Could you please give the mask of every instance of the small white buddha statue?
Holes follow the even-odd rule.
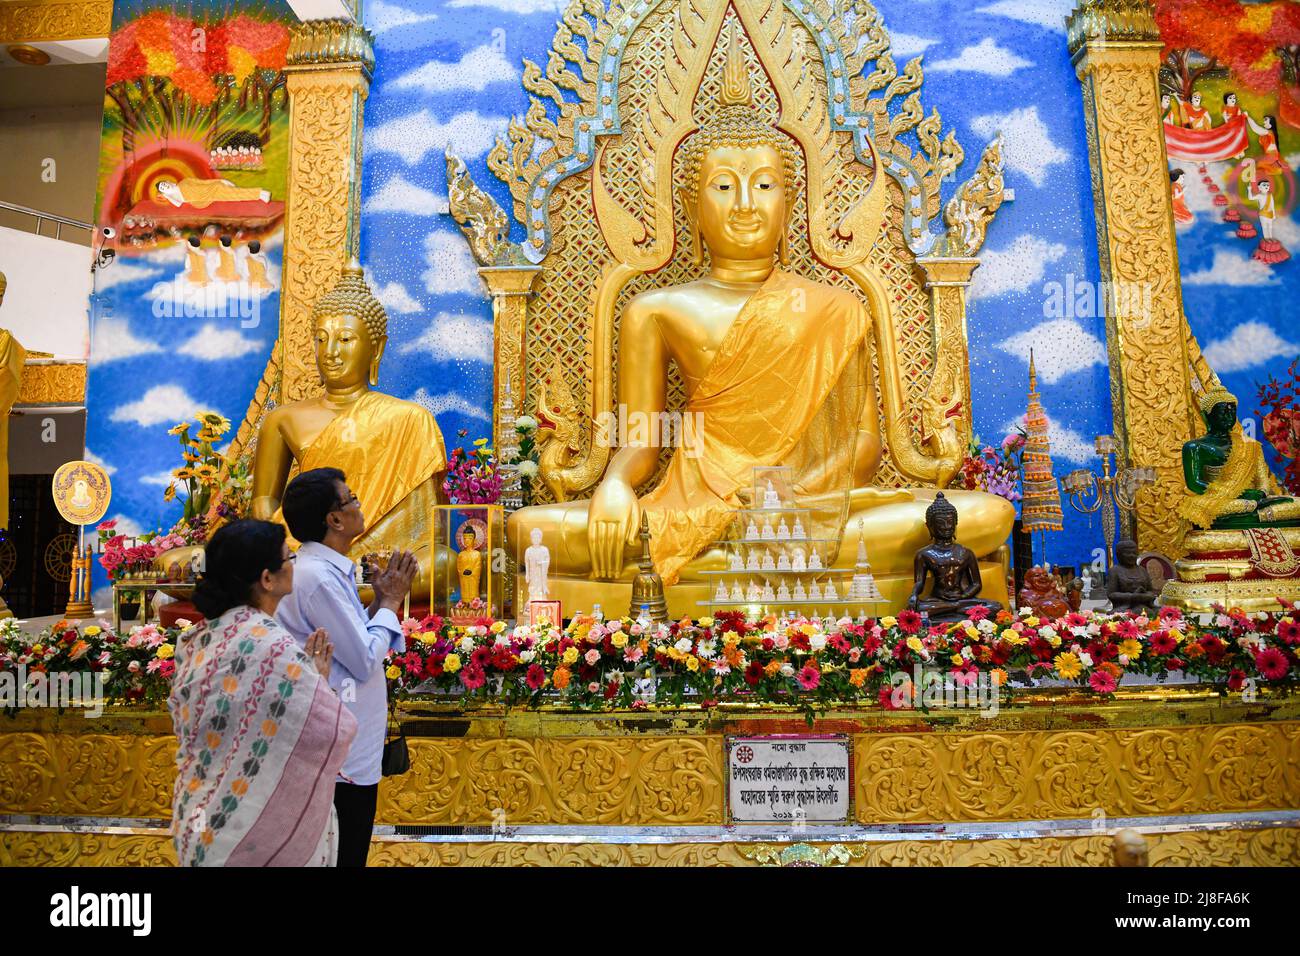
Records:
[[[775,540],[775,535],[772,527],[769,523],[765,523],[761,530],[761,539],[766,541]]]
[[[733,571],[744,571],[744,562],[742,557],[738,551],[729,554],[728,559],[728,570]]]
[[[808,562],[808,570],[819,570],[823,567],[821,558],[818,550],[814,548]]]
[[[778,558],[776,565],[776,570],[781,571],[787,571],[791,570],[791,563],[789,555],[783,551]]]
[[[714,602],[724,602],[728,600],[728,593],[725,581],[720,579],[714,594]]]
[[[790,591],[785,582],[782,582],[777,590],[777,600],[781,602],[786,602],[790,601],[791,597]]]
[[[802,579],[797,579],[795,588],[793,592],[793,600],[797,602],[802,602],[807,600],[807,593],[803,584]]]
[[[760,560],[756,549],[750,549],[748,553],[745,568],[747,570],[753,570],[755,571],[760,569]]]
[[[803,572],[807,570],[807,566],[805,556],[802,549],[796,549],[791,564],[791,570],[795,572]]]
[[[818,601],[822,599],[822,594],[821,589],[815,578],[809,586],[807,593],[809,601]]]
[[[751,517],[748,523],[745,534],[745,540],[750,541],[759,540],[760,534],[755,520]]]
[[[530,545],[525,552],[525,574],[530,601],[547,601],[549,594],[548,572],[551,558],[549,549],[543,544],[543,531],[539,527],[530,530]]]
[[[763,499],[763,509],[778,509],[782,506],[779,497],[770,479],[767,479],[766,488]]]
[[[760,601],[762,598],[762,589],[751,578],[747,591],[747,599],[752,602]]]
[[[762,600],[766,602],[771,602],[775,600],[775,594],[770,582],[764,584],[762,591]]]
[[[823,599],[827,601],[834,601],[838,600],[838,594],[833,581],[827,581],[825,588],[823,590]]]
[[[785,519],[781,517],[776,533],[777,540],[790,540],[791,535],[790,530],[786,523]]]
[[[791,534],[791,538],[797,540],[805,539],[807,536],[801,520],[798,516],[796,516]]]
[[[776,566],[775,561],[771,553],[768,552],[763,555],[761,567],[761,570],[766,571],[772,571],[776,570]]]
[[[733,584],[731,589],[730,598],[731,601],[736,603],[743,602],[745,596],[741,585],[738,581]]]

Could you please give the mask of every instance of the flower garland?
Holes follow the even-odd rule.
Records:
[[[874,620],[822,622],[812,619],[750,621],[738,612],[649,626],[629,618],[599,621],[582,614],[565,627],[509,625],[486,618],[464,627],[437,616],[403,622],[407,650],[389,655],[385,672],[394,699],[430,691],[461,702],[494,701],[509,706],[555,705],[579,710],[638,709],[736,701],[798,706],[809,716],[832,706],[872,703],[895,710],[908,689],[918,670],[938,671],[955,684],[971,687],[983,675],[1006,693],[1012,672],[1063,681],[1103,698],[1111,696],[1126,673],[1162,678],[1178,671],[1235,693],[1253,684],[1289,689],[1300,675],[1300,610],[1289,604],[1278,614],[1221,610],[1198,621],[1168,607],[1156,615],[1075,613],[1056,620],[1039,619],[1027,609],[988,616],[976,608],[960,623],[929,626],[913,611]],[[103,671],[109,699],[160,704],[168,695],[175,648],[186,630],[136,625],[125,638],[96,623],[82,628],[64,623],[39,635],[24,634],[12,619],[0,622],[0,672]]]

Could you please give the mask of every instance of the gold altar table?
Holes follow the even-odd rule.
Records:
[[[401,716],[413,759],[410,773],[383,781],[371,865],[738,865],[778,861],[783,850],[821,862],[879,865],[935,864],[1109,865],[1113,830],[1130,825],[1146,834],[1152,865],[1300,865],[1300,699],[1264,697],[1251,705],[1195,687],[1127,689],[1112,702],[1099,703],[1071,690],[1025,693],[988,719],[974,711],[849,709],[828,712],[810,729],[798,711],[736,707],[588,714],[560,711],[453,710],[422,698],[403,705]],[[0,719],[0,865],[171,865],[174,860],[167,824],[172,791],[174,742],[166,713],[119,709],[92,720],[72,712],[26,711]],[[807,825],[802,829],[727,824],[725,750],[727,735],[847,734],[852,744],[852,825]]]

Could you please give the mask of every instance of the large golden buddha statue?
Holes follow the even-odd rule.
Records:
[[[367,515],[367,531],[353,544],[353,557],[390,546],[415,551],[422,565],[415,592],[428,594],[431,508],[441,499],[441,478],[447,464],[442,436],[433,415],[424,407],[374,390],[387,338],[386,311],[369,289],[359,263],[346,265],[336,286],[317,301],[312,314],[317,368],[325,391],[321,395],[270,410],[259,428],[254,466],[251,508],[254,518],[277,519],[281,498],[291,472],[331,466],[342,470]]]
[[[924,516],[935,492],[872,487],[882,455],[880,415],[872,372],[871,314],[857,294],[786,272],[796,146],[749,105],[748,84],[726,84],[722,112],[683,142],[685,179],[678,191],[691,230],[697,262],[708,257],[708,274],[692,282],[645,291],[628,300],[619,325],[617,400],[628,420],[659,421],[666,408],[670,364],[675,363],[685,384],[685,420],[699,423],[674,452],[662,480],[645,494],[636,493],[656,472],[659,447],[631,439],[614,453],[591,499],[523,508],[508,521],[508,534],[515,547],[535,527],[555,546],[552,569],[568,579],[625,580],[635,575],[636,540],[642,512],[648,517],[654,562],[666,585],[703,581],[700,572],[726,568],[724,552],[715,546],[742,507],[749,505],[755,466],[788,466],[799,502],[838,514],[826,536],[839,540],[846,522],[863,523],[872,566],[880,575],[897,575],[902,597],[910,587],[913,554],[928,542]],[[959,512],[960,542],[982,558],[998,550],[1009,536],[1015,509],[1003,498],[980,492],[952,491],[946,495]],[[1005,583],[992,573],[984,582],[996,598],[1005,595]],[[853,548],[841,548],[836,564],[853,566]],[[893,362],[896,356],[880,353],[879,362]]]

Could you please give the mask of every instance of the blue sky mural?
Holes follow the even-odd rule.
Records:
[[[1094,223],[1080,90],[1066,51],[1063,21],[1070,0],[1035,3],[879,0],[899,64],[920,53],[924,58],[923,106],[939,108],[946,129],[955,129],[968,157],[953,184],[970,176],[986,143],[1000,130],[1004,135],[1008,186],[1016,191],[991,228],[971,295],[969,322],[976,429],[986,441],[998,441],[1024,414],[1030,346],[1035,352],[1057,474],[1093,462],[1092,437],[1112,427],[1102,316],[1050,313],[1050,285],[1097,281]],[[476,438],[490,430],[492,314],[466,244],[446,212],[444,149],[451,148],[465,160],[474,179],[510,209],[506,190],[486,168],[485,157],[496,137],[528,103],[520,82],[522,58],[544,61],[561,4],[556,0],[367,0],[364,22],[375,33],[377,66],[365,115],[361,254],[371,282],[390,313],[390,341],[381,372],[381,389],[431,408],[451,445],[459,428]],[[115,513],[142,529],[169,525],[179,511],[162,503],[163,474],[177,465],[175,444],[165,428],[197,407],[212,407],[238,422],[258,380],[274,337],[279,296],[262,299],[260,324],[244,328],[238,318],[158,317],[146,295],[184,266],[184,250],[174,249],[173,260],[120,261],[99,275],[94,316],[97,342],[91,368],[89,453],[115,468]],[[1066,533],[1047,536],[1046,557],[1055,562],[1081,564],[1100,543],[1099,522],[1069,513]],[[266,250],[273,272],[280,264],[278,240]]]

